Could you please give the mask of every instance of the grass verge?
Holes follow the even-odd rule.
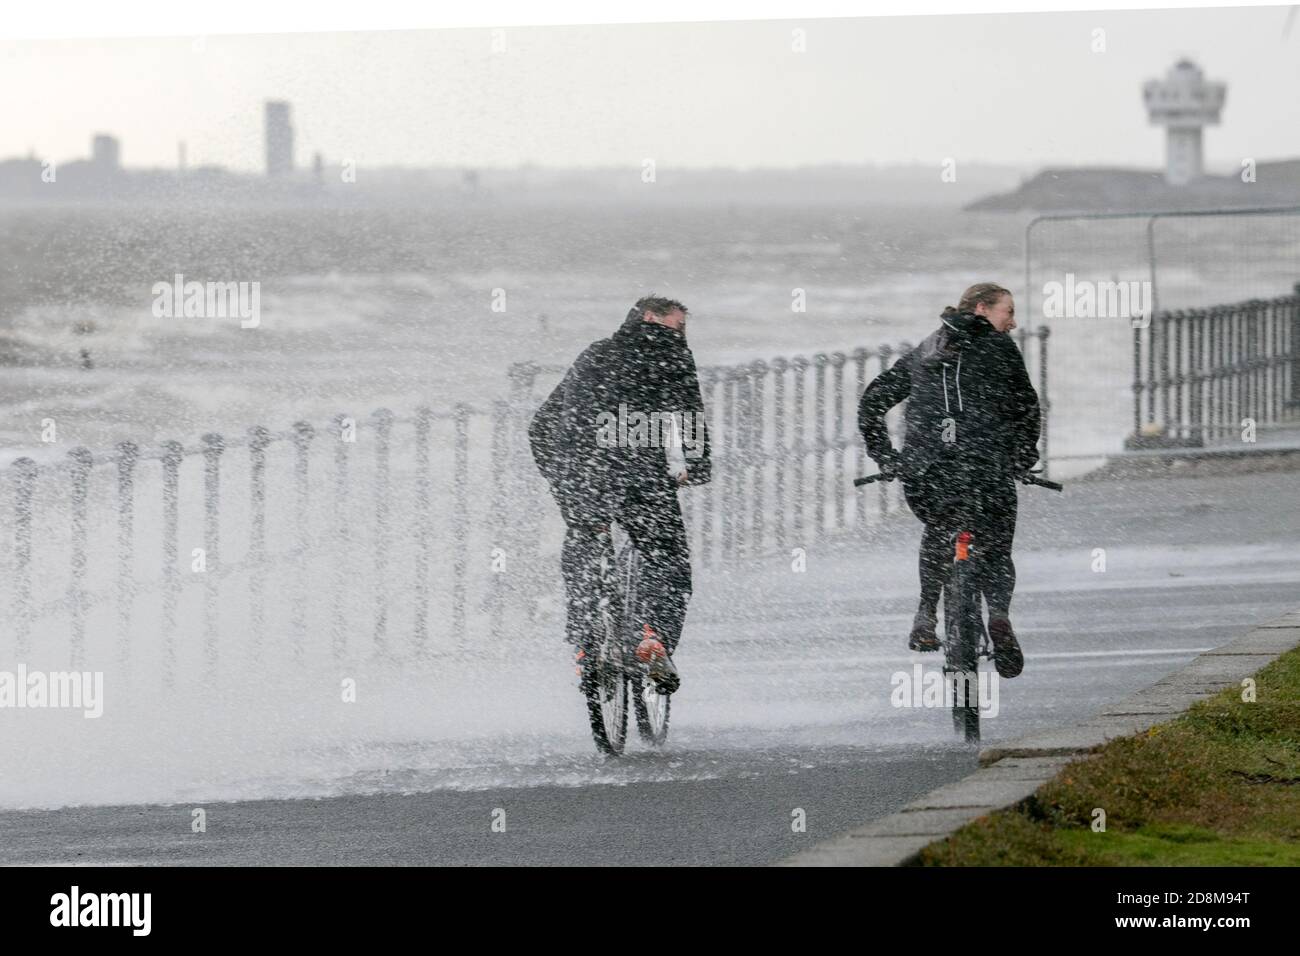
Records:
[[[920,864],[935,866],[1059,865],[1082,866],[1173,866],[1300,865],[1300,649],[1293,649],[1255,675],[1253,699],[1247,688],[1230,688],[1193,706],[1186,713],[1143,734],[1110,741],[1095,754],[1072,762],[1020,806],[981,817],[921,852]]]

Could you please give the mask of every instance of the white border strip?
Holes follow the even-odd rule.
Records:
[[[579,24],[615,24],[839,18],[849,17],[1135,10],[1294,5],[1278,0],[1102,0],[1094,5],[1078,0],[827,0],[753,0],[740,6],[729,0],[660,0],[653,5],[633,4],[615,5],[594,0],[550,0],[543,6],[518,0],[480,0],[473,4],[413,4],[406,0],[315,0],[311,3],[259,0],[226,0],[222,4],[181,5],[172,0],[131,0],[107,3],[102,0],[64,0],[52,4],[19,3],[7,5],[0,23],[0,38],[69,38],[280,33]]]

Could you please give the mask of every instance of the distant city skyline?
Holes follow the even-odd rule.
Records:
[[[1248,159],[1300,157],[1300,30],[1284,38],[1285,7],[1244,8],[687,24],[424,31],[127,40],[11,41],[0,44],[0,83],[25,95],[11,98],[0,140],[0,159],[31,155],[60,164],[87,157],[92,136],[107,133],[120,143],[120,165],[129,168],[176,168],[182,142],[187,167],[220,166],[248,174],[266,170],[265,102],[289,102],[297,169],[319,152],[329,165],[432,167],[638,167],[648,157],[661,166],[771,168],[817,165],[978,163],[1016,166],[1115,165],[1156,169],[1164,167],[1164,131],[1149,124],[1141,88],[1187,56],[1231,90],[1221,124],[1205,131],[1206,171],[1227,170]],[[798,29],[804,30],[805,52],[792,50]],[[1099,29],[1105,31],[1105,52],[1093,52]]]

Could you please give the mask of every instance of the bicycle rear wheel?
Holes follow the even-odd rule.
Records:
[[[978,672],[978,658],[982,625],[980,618],[980,596],[971,579],[968,561],[956,561],[944,589],[946,671],[953,696],[952,713],[954,728],[969,743],[978,743],[980,739]]]
[[[628,709],[628,670],[625,664],[625,648],[622,629],[624,620],[619,601],[615,600],[615,577],[607,559],[602,560],[602,590],[597,617],[597,628],[587,652],[587,659],[583,675],[583,687],[587,700],[589,719],[597,751],[610,756],[621,755],[626,745]]]

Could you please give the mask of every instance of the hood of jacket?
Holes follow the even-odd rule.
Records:
[[[972,312],[967,311],[956,313],[946,313],[940,316],[942,327],[922,343],[919,359],[923,365],[932,366],[957,359],[959,355],[969,349],[976,340],[995,331],[987,319]]]

